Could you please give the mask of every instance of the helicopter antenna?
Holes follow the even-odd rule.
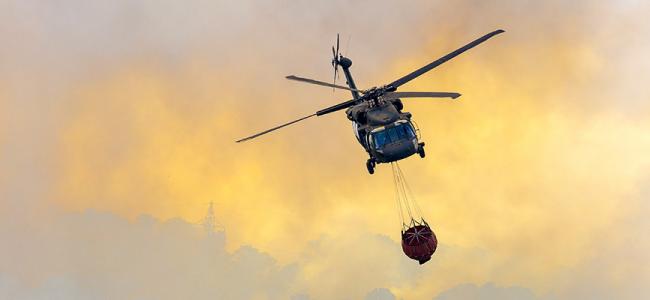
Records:
[[[350,36],[349,34],[348,39],[346,43],[345,54],[346,57],[349,57],[349,49],[350,51],[349,44],[350,46],[351,34]]]
[[[334,69],[334,72],[333,85],[335,85],[338,74],[339,58],[339,35],[337,32],[336,47],[332,46],[332,52],[333,54],[332,65]],[[335,90],[335,88],[333,88],[333,93]]]

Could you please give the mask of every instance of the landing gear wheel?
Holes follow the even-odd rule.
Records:
[[[421,143],[419,148],[417,152],[421,158],[424,158],[426,154],[424,149],[424,145],[425,144]]]
[[[367,169],[369,173],[370,174],[374,174],[374,168],[376,164],[375,163],[372,159],[368,159],[367,164],[366,162]]]

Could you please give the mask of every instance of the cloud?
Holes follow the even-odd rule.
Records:
[[[387,289],[383,288],[373,289],[370,293],[368,293],[364,299],[367,300],[394,300],[396,299],[394,295]]]
[[[433,299],[435,300],[495,300],[533,300],[538,299],[531,291],[525,288],[517,287],[498,287],[491,283],[489,283],[479,286],[472,284],[465,284],[454,287],[441,293]]]
[[[3,247],[0,260],[0,298],[17,299],[280,299],[396,299],[388,289],[375,289],[376,286],[402,286],[422,272],[418,264],[401,255],[399,245],[384,236],[364,234],[365,230],[349,236],[335,238],[324,236],[312,241],[292,264],[281,264],[274,257],[251,246],[244,245],[232,251],[225,250],[225,232],[208,233],[200,226],[176,218],[163,222],[145,214],[132,221],[109,213],[88,210],[80,213],[65,213],[35,222],[26,220],[10,223],[8,219],[0,219],[0,240],[11,241]]]
[[[549,299],[640,299],[650,297],[650,288],[646,283],[650,278],[650,264],[647,257],[650,252],[650,237],[646,234],[650,228],[650,222],[647,217],[650,212],[650,181],[645,177],[640,184],[639,197],[628,201],[627,207],[634,207],[635,212],[631,213],[627,218],[613,220],[610,226],[597,234],[599,241],[597,254],[562,274],[561,280],[562,284],[555,288],[553,293],[549,294]],[[625,206],[618,209],[626,209]]]
[[[111,214],[87,211],[79,214],[68,214],[47,224],[32,224],[35,228],[23,228],[16,231],[2,231],[1,240],[12,242],[4,245],[0,263],[2,271],[0,294],[2,298],[21,299],[194,299],[288,299],[296,276],[296,269],[293,265],[281,266],[271,257],[251,247],[242,247],[231,254],[224,249],[224,233],[207,234],[197,226],[177,219],[161,222],[145,215],[132,222]]]
[[[216,293],[212,285],[189,280],[198,274],[221,279],[231,285],[216,286],[233,297],[334,297],[340,294],[359,300],[378,287],[386,287],[398,298],[426,299],[460,284],[491,282],[499,286],[516,286],[565,298],[577,296],[642,294],[647,276],[647,254],[644,230],[649,225],[636,215],[649,213],[640,189],[648,183],[650,145],[646,80],[649,74],[646,3],[627,1],[623,3],[484,1],[359,2],[207,1],[115,1],[100,4],[69,0],[52,5],[34,1],[0,3],[0,104],[0,209],[2,240],[16,242],[1,254],[4,286],[9,290],[36,290],[20,297],[37,298],[50,293],[82,297],[114,292],[154,297],[118,279],[125,274],[144,287],[159,286],[166,297],[200,289],[199,296]],[[364,172],[365,152],[357,145],[342,114],[315,119],[249,144],[234,144],[236,138],[348,98],[348,94],[287,82],[281,77],[292,73],[324,79],[331,78],[329,49],[336,32],[342,32],[344,51],[354,59],[353,71],[361,87],[387,82],[497,27],[508,32],[403,87],[414,90],[451,90],[464,94],[459,103],[408,102],[427,145],[427,159],[406,159],[402,165],[429,221],[442,241],[434,260],[419,269],[401,254],[389,171],[381,168],[371,177]],[[217,201],[217,216],[229,231],[226,246],[201,246],[209,241],[181,220],[198,220],[207,201]],[[254,289],[240,290],[243,278],[211,267],[226,267],[255,275]],[[193,260],[185,266],[182,257],[203,258],[208,264]],[[160,246],[162,253],[152,250],[145,242]],[[161,267],[174,268],[174,274],[166,274]]]

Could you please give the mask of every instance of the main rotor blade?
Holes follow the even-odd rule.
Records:
[[[358,90],[343,86],[325,82],[320,81],[301,77],[293,76],[295,75],[285,76],[286,79],[303,82],[329,87],[337,88],[346,90],[351,91],[359,92],[360,93],[364,93],[364,91]]]
[[[235,141],[238,143],[252,139],[265,134],[276,130],[287,126],[293,124],[311,117],[316,116],[316,114],[312,114],[284,124],[275,127],[264,131],[245,138]]]
[[[321,110],[317,111],[316,115],[319,116],[330,113],[338,111],[352,106],[359,102],[361,98],[357,99],[352,99],[338,104]]]
[[[425,73],[449,60],[470,49],[484,42],[490,38],[498,34],[505,32],[504,30],[497,30],[487,34],[456,50],[421,68],[387,85],[395,89],[404,84],[412,80]]]
[[[352,99],[338,104],[318,111],[314,114],[309,115],[295,120],[272,128],[253,135],[236,141],[238,143],[243,142],[274,131],[290,125],[296,123],[314,116],[319,116],[340,110],[344,109],[348,107],[352,106],[358,102],[358,99]]]
[[[453,92],[387,92],[382,95],[382,98],[387,99],[410,98],[450,98],[455,99],[461,96],[461,94]]]

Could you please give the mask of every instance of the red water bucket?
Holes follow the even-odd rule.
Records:
[[[424,220],[421,224],[412,221],[412,226],[406,230],[402,232],[402,247],[405,254],[410,258],[416,260],[421,264],[423,264],[429,260],[437,247],[437,240],[435,234]]]

